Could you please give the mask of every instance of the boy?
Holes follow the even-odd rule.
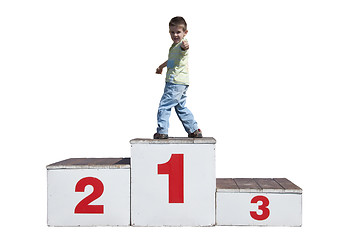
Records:
[[[167,67],[166,79],[166,83],[163,95],[160,102],[157,115],[158,126],[157,131],[154,135],[154,139],[167,139],[168,137],[169,118],[171,113],[171,108],[174,107],[177,114],[184,127],[185,130],[190,138],[202,138],[202,133],[197,124],[190,110],[185,106],[186,100],[186,93],[189,86],[188,65],[188,52],[189,46],[188,41],[184,38],[188,32],[186,21],[181,17],[173,17],[169,23],[169,32],[173,43],[169,51],[168,60],[159,66],[156,70],[156,74],[161,74],[164,67]]]

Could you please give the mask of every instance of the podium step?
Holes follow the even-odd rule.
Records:
[[[46,167],[48,170],[57,169],[101,169],[122,168],[130,168],[130,158],[72,158],[65,160],[61,161],[51,164]]]
[[[214,138],[201,138],[197,139],[189,138],[171,138],[167,139],[134,139],[130,141],[131,145],[131,226],[211,226],[215,225],[215,195],[216,187],[215,164],[215,144],[216,142]]]
[[[72,158],[52,164],[47,166],[47,175],[48,185],[47,189],[48,197],[48,226],[130,226],[130,158]]]
[[[302,189],[286,178],[217,178],[216,207],[216,225],[238,226],[242,225],[279,226],[301,226],[302,222]]]
[[[129,142],[132,144],[216,144],[216,140],[214,138],[210,137],[197,138],[177,137],[170,137],[167,139],[157,139],[139,138],[133,139]]]

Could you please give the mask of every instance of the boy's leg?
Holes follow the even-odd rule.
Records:
[[[169,123],[169,119],[171,114],[171,108],[175,106],[178,102],[176,99],[176,89],[174,88],[174,84],[168,83],[166,83],[163,95],[160,102],[157,115],[157,123],[158,121],[157,133],[162,134],[168,134]]]
[[[194,117],[191,111],[186,107],[185,108],[186,100],[187,96],[186,93],[188,89],[188,86],[180,85],[179,88],[181,88],[182,95],[181,96],[178,103],[175,107],[175,110],[178,116],[184,127],[185,131],[189,134],[194,133],[197,129],[198,131],[198,125],[194,118]]]

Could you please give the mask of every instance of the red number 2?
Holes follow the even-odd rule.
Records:
[[[262,214],[259,215],[256,211],[250,211],[250,214],[253,219],[261,221],[266,219],[268,218],[270,214],[270,210],[267,208],[269,204],[269,201],[267,197],[263,196],[255,196],[251,201],[251,203],[256,203],[260,201],[262,202],[262,205],[259,205],[258,209],[261,210],[262,210]]]
[[[103,194],[104,188],[103,184],[99,179],[91,177],[87,177],[78,181],[75,188],[75,192],[84,192],[86,186],[89,185],[93,186],[93,192],[89,195],[79,202],[75,208],[75,213],[78,214],[103,214],[104,212],[104,205],[88,205],[92,202],[98,198]]]
[[[172,154],[170,160],[167,162],[163,164],[158,164],[158,174],[168,174],[169,176],[169,203],[184,203],[184,172],[183,167],[184,155],[182,154]]]

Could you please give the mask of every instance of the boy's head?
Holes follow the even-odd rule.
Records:
[[[180,26],[184,29],[182,30],[185,31],[187,30],[187,24],[184,18],[182,17],[177,16],[177,17],[172,18],[169,23],[169,28],[173,26]]]
[[[175,43],[179,43],[184,37],[188,32],[187,28],[187,24],[183,17],[175,17],[171,19],[169,23],[169,32],[171,36],[171,38],[174,42]]]

